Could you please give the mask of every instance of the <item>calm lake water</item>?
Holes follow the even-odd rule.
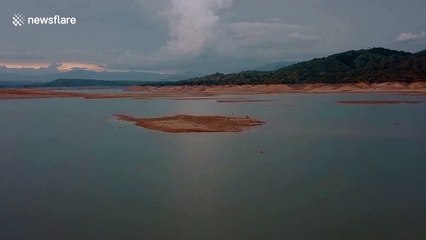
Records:
[[[377,94],[288,94],[247,96],[256,99],[270,99],[274,102],[218,103],[214,100],[189,100],[185,101],[112,99],[102,100],[62,99],[20,100],[0,100],[0,239],[63,239],[288,239],[324,240],[357,239],[426,239],[426,104],[370,105],[349,105],[335,103],[340,100],[426,100],[424,96],[404,96]],[[118,113],[147,117],[178,114],[229,115],[249,115],[264,120],[267,124],[241,133],[171,134],[148,130],[114,119],[112,115]]]

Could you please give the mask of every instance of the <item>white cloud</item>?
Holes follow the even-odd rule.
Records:
[[[215,32],[220,20],[220,18],[217,13],[219,10],[230,7],[232,3],[232,0],[171,0],[169,8],[161,14],[167,17],[170,31],[170,38],[162,51],[173,55],[194,57],[199,56],[214,39]]]
[[[132,50],[127,51],[120,56],[118,60],[119,63],[130,62],[147,65],[153,65],[160,64],[164,62],[170,62],[194,58],[198,57],[214,44],[221,19],[218,11],[231,7],[233,0],[168,0],[170,1],[161,0],[155,2],[140,0],[136,0],[141,6],[147,10],[156,10],[158,16],[167,22],[169,31],[169,38],[161,49],[151,54],[146,54]]]
[[[400,43],[406,42],[410,42],[422,40],[426,40],[426,32],[422,31],[421,32],[417,34],[409,32],[407,33],[401,33],[396,39],[397,42],[402,42]]]

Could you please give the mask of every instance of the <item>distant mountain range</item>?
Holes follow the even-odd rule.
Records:
[[[58,72],[45,74],[34,71],[33,72],[16,70],[13,72],[0,69],[0,84],[12,84],[19,85],[31,83],[44,83],[59,79],[93,79],[111,81],[121,81],[119,80],[128,81],[174,81],[186,79],[202,75],[200,73],[190,72],[175,74],[165,74],[145,72],[136,71],[122,72],[99,72],[84,70],[75,70],[67,72]]]
[[[155,84],[155,82],[143,81],[125,81],[121,80],[115,81],[107,80],[85,79],[57,79],[50,82],[44,83],[35,83],[27,85],[25,86],[32,87],[53,87],[51,88],[58,87],[116,87],[133,86],[137,86]],[[164,82],[168,82],[170,81],[166,81]]]
[[[220,73],[199,77],[180,75],[170,75],[150,73],[130,72],[122,73],[75,71],[49,76],[55,80],[46,83],[26,84],[26,86],[39,87],[51,87],[112,86],[129,86],[152,85],[158,86],[175,85],[212,85],[235,84],[271,84],[326,83],[343,83],[366,82],[370,83],[391,82],[405,82],[426,81],[426,50],[416,53],[411,53],[380,48],[370,48],[372,49],[354,50],[295,64],[269,71],[245,71],[238,73],[224,74]],[[268,67],[273,68],[281,64],[288,65],[290,62],[282,62]],[[2,87],[9,86],[13,82],[7,84]]]

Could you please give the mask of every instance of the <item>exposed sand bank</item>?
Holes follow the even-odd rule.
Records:
[[[209,86],[177,86],[155,87],[132,87],[128,88],[124,91],[111,93],[93,93],[73,91],[61,91],[49,89],[33,88],[22,88],[14,89],[8,88],[0,89],[0,99],[20,99],[43,98],[69,98],[73,97],[77,98],[94,99],[119,98],[145,99],[156,98],[164,98],[176,100],[194,100],[207,97],[211,98],[215,96],[228,95],[272,94],[279,93],[339,93],[343,92],[366,93],[390,93],[407,94],[426,95],[426,82],[419,82],[407,84],[389,82],[391,83],[371,84],[364,83],[348,84],[304,84],[286,85],[282,84],[274,85],[231,85]]]
[[[215,101],[218,103],[244,103],[261,102],[271,102],[275,100],[270,100],[254,99],[220,99]]]
[[[179,115],[155,118],[138,118],[126,115],[115,115],[116,118],[123,121],[133,122],[138,126],[153,130],[173,133],[218,132],[240,132],[249,128],[264,124],[264,122],[253,118],[247,117],[210,116]]]
[[[369,105],[376,104],[415,104],[422,103],[422,101],[411,101],[393,100],[351,100],[347,101],[338,101],[338,103],[345,104],[365,104]]]

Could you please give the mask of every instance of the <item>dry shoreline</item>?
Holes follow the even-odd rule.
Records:
[[[184,115],[178,115],[155,118],[138,118],[131,116],[118,114],[114,116],[119,120],[131,122],[138,126],[153,130],[171,133],[187,133],[218,132],[240,132],[249,128],[264,124],[264,122],[247,116],[243,117],[215,116],[206,116]]]
[[[421,101],[412,101],[394,100],[350,100],[346,101],[338,101],[338,103],[345,104],[363,104],[367,105],[384,104],[418,104],[423,102]]]
[[[35,88],[0,88],[0,99],[25,99],[48,98],[73,98],[96,99],[121,98],[140,99],[163,98],[180,100],[201,98],[228,95],[242,95],[265,94],[292,93],[390,93],[412,95],[426,95],[426,82],[403,83],[387,82],[389,83],[371,84],[364,83],[346,84],[303,84],[287,85],[283,84],[271,85],[231,85],[209,86],[176,86],[154,87],[149,86],[133,87],[128,88],[121,92],[105,93],[69,91],[51,89]]]

